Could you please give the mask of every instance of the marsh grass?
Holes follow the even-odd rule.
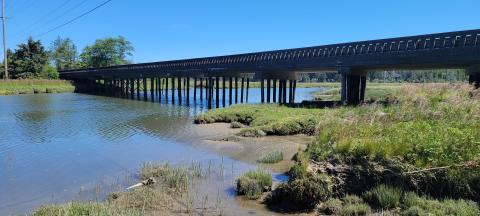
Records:
[[[237,190],[238,195],[245,195],[249,199],[258,199],[262,193],[271,189],[272,185],[272,178],[271,174],[267,171],[261,170],[253,170],[247,172],[236,180]]]
[[[399,188],[389,186],[385,185],[382,184],[365,193],[364,196],[366,200],[373,205],[378,207],[382,209],[390,209],[400,207],[400,203],[402,199],[403,193],[403,191]]]
[[[46,80],[38,79],[40,80],[32,79],[26,80],[18,80],[0,81],[0,95],[22,94],[45,93],[53,93],[70,92],[74,92],[75,88],[73,84],[69,81],[63,80]]]
[[[273,151],[261,157],[258,161],[259,163],[274,164],[279,162],[283,160],[284,159],[284,155],[282,151],[276,150],[277,151]]]
[[[210,172],[205,171],[198,162],[193,161],[190,166],[173,166],[169,164],[149,163],[145,163],[141,168],[139,175],[140,180],[144,180],[153,177],[158,181],[153,184],[139,187],[126,191],[113,192],[108,195],[105,202],[72,202],[61,205],[51,205],[41,206],[32,213],[36,216],[48,216],[52,215],[65,216],[101,215],[103,216],[118,215],[122,216],[151,215],[190,215],[203,214],[212,215],[222,211],[222,203],[217,201],[213,207],[208,196],[201,195],[195,182],[202,178],[207,176]],[[201,208],[201,212],[197,211]],[[211,173],[215,172],[214,169]]]
[[[49,206],[43,206],[36,210],[33,214],[33,216],[82,216],[86,215],[99,216],[140,216],[145,215],[137,210],[132,210],[128,209],[120,208],[106,204],[94,203],[95,202],[81,203],[71,202],[64,205],[58,206],[51,205]]]
[[[239,135],[244,136],[251,136],[253,137],[269,135],[282,135],[305,134],[316,134],[316,126],[320,121],[325,110],[319,109],[291,108],[272,104],[264,105],[238,105],[223,109],[219,109],[206,112],[195,117],[195,123],[207,123],[224,122],[229,123],[234,122],[238,122],[249,127],[247,127],[240,130]]]
[[[470,85],[464,85],[430,84],[403,87],[395,96],[397,102],[388,106],[375,104],[352,108],[342,108],[331,110],[324,116],[317,129],[321,132],[314,143],[309,146],[309,150],[314,160],[321,160],[332,153],[337,153],[350,156],[390,159],[397,158],[421,168],[426,167],[451,165],[476,160],[480,154],[480,118],[480,99],[472,97],[478,90],[474,90]]]

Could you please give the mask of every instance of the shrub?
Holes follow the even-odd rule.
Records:
[[[474,216],[480,214],[480,211],[477,204],[474,201],[456,200],[449,199],[441,201],[431,199],[417,196],[414,192],[409,192],[405,194],[403,200],[403,208],[402,215],[410,216],[425,215],[443,215]]]
[[[266,136],[266,134],[263,130],[255,128],[243,128],[238,134],[238,135],[246,137],[261,137]]]
[[[287,183],[284,183],[278,186],[273,193],[270,201],[273,203],[277,203],[288,202],[286,208],[299,209],[313,209],[318,203],[322,201],[326,201],[331,195],[331,181],[329,177],[325,175],[320,175],[316,174],[302,178],[296,179]]]
[[[364,203],[363,199],[355,195],[347,195],[342,199],[345,204],[355,204]]]
[[[323,203],[322,204],[319,209],[320,213],[326,214],[329,215],[338,214],[342,208],[342,201],[338,199],[334,198],[331,198],[329,199]]]
[[[381,208],[384,209],[388,209],[395,208],[400,206],[400,202],[402,198],[403,192],[401,189],[385,185],[380,185],[376,187],[365,193],[364,194],[365,199],[371,204]]]
[[[236,122],[231,122],[230,127],[233,128],[241,128],[244,126],[240,123],[235,121]]]
[[[259,170],[249,171],[247,172],[236,180],[237,190],[238,195],[245,195],[249,199],[258,199],[262,192],[270,190],[272,186],[272,178],[271,174],[267,171]]]
[[[265,155],[258,160],[258,162],[263,163],[267,163],[272,164],[277,163],[283,160],[284,158],[283,152],[278,150],[269,153]]]
[[[345,204],[339,212],[338,215],[345,216],[361,216],[370,214],[372,210],[371,209],[367,204],[363,203],[356,203],[354,204]]]

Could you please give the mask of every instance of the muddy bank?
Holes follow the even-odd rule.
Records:
[[[299,149],[305,149],[307,144],[311,139],[312,137],[305,135],[279,136],[251,137],[244,137],[235,135],[241,130],[230,128],[230,124],[226,123],[214,123],[212,124],[206,124],[194,125],[192,130],[188,132],[190,136],[189,139],[197,139],[197,142],[193,142],[198,146],[212,150],[219,154],[228,156],[236,160],[258,165],[274,172],[286,172],[294,165],[293,156],[297,153]],[[267,164],[259,163],[258,159],[273,151],[283,151],[284,159],[278,163],[274,164]]]

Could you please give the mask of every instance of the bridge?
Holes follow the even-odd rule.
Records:
[[[60,76],[88,86],[84,91],[90,93],[139,99],[143,90],[143,99],[148,100],[149,95],[152,100],[156,97],[161,101],[163,97],[168,99],[169,83],[171,92],[172,103],[177,98],[182,103],[182,84],[186,104],[190,101],[190,86],[193,79],[193,100],[197,100],[198,96],[203,100],[203,91],[211,109],[213,99],[217,108],[226,104],[226,88],[229,92],[229,104],[238,103],[238,86],[241,82],[240,102],[248,101],[248,93],[250,80],[255,77],[260,79],[261,102],[290,103],[295,102],[296,81],[299,73],[320,72],[336,72],[342,75],[341,88],[341,100],[343,104],[358,104],[364,100],[367,72],[383,71],[393,69],[426,69],[449,68],[466,69],[470,82],[479,87],[480,83],[480,29],[384,39],[290,49],[221,56],[157,62],[61,71]]]

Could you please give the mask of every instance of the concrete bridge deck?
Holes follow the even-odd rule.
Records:
[[[425,69],[448,68],[462,68],[467,69],[472,83],[480,86],[480,29],[472,30],[374,40],[319,46],[251,53],[180,60],[146,63],[61,71],[61,77],[79,82],[87,82],[102,83],[106,88],[119,89],[128,93],[136,90],[132,87],[137,81],[137,91],[140,84],[146,89],[146,79],[152,80],[152,89],[157,90],[154,83],[161,84],[161,78],[186,79],[205,80],[205,84],[214,96],[213,87],[225,86],[225,82],[229,81],[230,90],[232,86],[232,79],[240,79],[242,83],[247,82],[254,76],[261,78],[262,90],[262,101],[270,102],[271,96],[275,103],[275,97],[279,96],[278,102],[285,103],[293,101],[297,76],[300,73],[311,72],[334,71],[342,74],[342,103],[347,104],[357,104],[364,99],[367,72],[392,69]],[[266,80],[266,97],[263,93]],[[279,87],[278,95],[276,89],[277,79]],[[176,83],[172,81],[172,88]]]

